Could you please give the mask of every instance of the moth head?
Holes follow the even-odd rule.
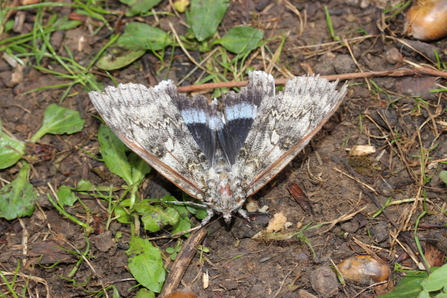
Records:
[[[232,217],[232,213],[230,212],[226,213],[223,213],[223,217],[226,224],[229,225],[231,223]]]
[[[210,204],[209,206],[223,217],[226,224],[230,224],[233,216],[238,212],[240,213],[242,206],[245,201],[245,196],[236,196],[232,195],[220,194],[220,196],[217,196],[218,199],[213,200],[215,204]]]

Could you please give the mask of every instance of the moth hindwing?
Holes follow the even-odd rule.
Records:
[[[276,93],[273,76],[261,71],[254,71],[249,74],[249,84],[238,93],[232,91],[224,95],[220,101],[214,100],[210,102],[203,95],[195,95],[192,100],[183,94],[179,94],[171,81],[163,81],[154,88],[132,83],[106,88],[104,93],[96,92],[89,92],[90,98],[100,114],[115,133],[127,146],[138,154],[156,170],[190,195],[202,201],[208,208],[210,218],[214,212],[222,213],[226,221],[230,221],[232,212],[238,211],[245,216],[245,212],[241,208],[247,196],[254,194],[284,168],[311,139],[335,111],[341,102],[346,92],[346,85],[337,92],[336,85],[318,77],[295,77],[286,84],[284,93]]]

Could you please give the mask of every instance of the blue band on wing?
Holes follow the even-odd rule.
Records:
[[[204,110],[192,109],[190,109],[180,110],[182,117],[187,125],[196,123],[205,124],[207,123],[207,116]]]
[[[232,106],[228,106],[224,108],[225,117],[228,122],[233,121],[231,120],[243,119],[247,118],[250,119],[254,119],[256,116],[257,111],[257,107],[254,105],[250,103],[239,103]]]
[[[224,128],[225,125],[221,118],[220,118],[216,115],[210,116],[208,124],[210,129],[214,131],[220,130]]]

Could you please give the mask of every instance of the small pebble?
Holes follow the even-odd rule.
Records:
[[[301,289],[301,290],[298,291],[298,298],[317,298],[316,296],[306,291]]]
[[[385,55],[387,62],[391,64],[395,64],[402,61],[403,60],[403,56],[402,55],[397,48],[394,47],[386,51]]]
[[[356,66],[351,56],[347,55],[340,55],[335,58],[334,65],[335,72],[339,74],[350,73],[354,72],[356,68]]]
[[[321,266],[312,272],[310,278],[312,289],[321,297],[330,297],[334,296],[338,294],[338,282],[334,271],[327,266]]]

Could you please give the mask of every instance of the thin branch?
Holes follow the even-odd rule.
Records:
[[[425,75],[447,78],[447,72],[443,72],[425,67],[422,68],[404,69],[381,71],[377,71],[360,73],[352,73],[332,75],[324,76],[320,76],[321,78],[325,78],[330,81],[341,80],[345,80],[361,78],[380,77],[398,77],[416,75],[420,76]],[[180,92],[194,92],[209,89],[242,87],[247,85],[249,81],[239,81],[237,82],[230,82],[212,83],[197,85],[185,86],[179,87],[176,89]],[[276,79],[275,82],[276,85],[283,85],[290,79],[286,78]]]

